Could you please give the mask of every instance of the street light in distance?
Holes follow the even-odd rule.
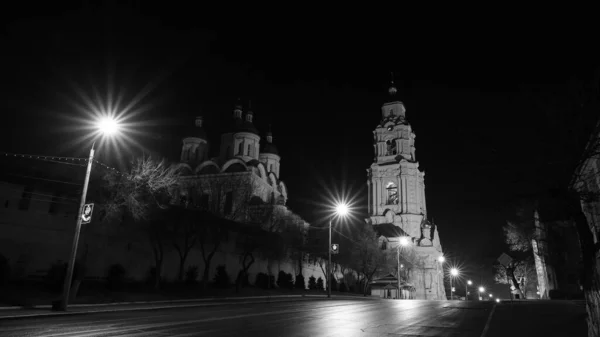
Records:
[[[332,221],[334,216],[337,216],[342,218],[347,216],[349,213],[349,206],[344,202],[338,202],[334,208],[334,214],[330,219],[329,224],[329,244],[328,251],[327,282],[328,282],[327,289],[327,297],[331,299],[331,264],[332,242]]]

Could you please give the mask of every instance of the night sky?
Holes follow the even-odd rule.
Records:
[[[70,102],[83,102],[82,93],[94,97],[94,89],[105,99],[109,88],[123,95],[123,102],[131,102],[137,96],[143,97],[133,109],[140,112],[129,121],[136,124],[135,140],[147,149],[177,161],[184,127],[193,124],[196,115],[203,115],[213,145],[232,118],[232,110],[238,96],[246,106],[251,99],[256,124],[263,135],[270,125],[282,158],[281,177],[288,186],[290,207],[311,222],[319,220],[314,201],[325,203],[326,190],[347,191],[362,200],[357,211],[366,213],[366,170],[373,161],[372,132],[381,118],[380,107],[386,100],[391,71],[394,75],[399,97],[407,107],[406,115],[416,134],[417,159],[425,172],[428,215],[439,227],[443,246],[448,256],[490,285],[491,265],[503,250],[501,229],[514,196],[543,171],[552,176],[554,167],[539,167],[548,157],[539,156],[540,133],[549,123],[544,112],[532,103],[531,92],[560,89],[572,79],[591,80],[596,70],[588,45],[579,36],[539,29],[510,31],[504,26],[457,26],[432,18],[434,22],[396,23],[392,17],[382,20],[335,19],[298,14],[261,17],[255,15],[227,13],[221,17],[184,8],[116,7],[89,7],[85,9],[70,9],[44,16],[11,17],[1,35],[2,50],[2,120],[1,150],[6,152],[85,156],[90,144],[72,141],[83,132],[72,117],[87,117]],[[120,154],[98,151],[103,161],[113,163],[141,150],[132,145],[123,148]]]

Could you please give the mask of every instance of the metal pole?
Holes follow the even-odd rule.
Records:
[[[468,282],[466,282],[465,285],[465,301],[469,300],[468,299]]]
[[[398,271],[397,278],[397,299],[400,299],[400,244],[398,245],[397,254]]]
[[[91,148],[86,172],[80,204],[77,217],[75,232],[73,240],[71,253],[63,286],[63,299],[61,303],[61,309],[66,312],[70,294],[70,290],[76,256],[81,228],[82,214],[85,203],[91,170],[94,156],[94,143]]]
[[[453,278],[451,274],[450,278],[451,292],[451,300],[453,300]]]
[[[331,296],[331,260],[332,230],[332,221],[330,218],[329,225],[329,237],[328,258],[328,262],[327,273],[328,273],[327,277],[328,283],[327,288],[328,292],[327,297],[330,298]]]

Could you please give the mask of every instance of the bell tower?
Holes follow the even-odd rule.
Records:
[[[365,220],[373,226],[380,236],[383,249],[400,250],[407,267],[405,282],[411,286],[414,292],[413,298],[422,299],[446,299],[443,283],[442,267],[437,259],[442,253],[437,227],[427,220],[427,209],[425,193],[424,172],[420,170],[416,157],[415,140],[416,136],[406,117],[406,108],[397,96],[397,90],[392,79],[388,92],[390,98],[381,106],[381,120],[373,132],[374,162],[367,170],[368,200],[369,217]]]

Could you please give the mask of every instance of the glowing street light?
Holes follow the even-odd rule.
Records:
[[[499,303],[500,303],[500,299],[498,298],[496,298],[496,302]]]
[[[63,286],[63,299],[59,306],[61,310],[66,311],[67,309],[70,293],[71,284],[78,245],[82,222],[82,217],[86,199],[89,181],[94,155],[94,151],[95,141],[94,141],[91,148],[87,165],[82,194],[79,207],[71,253]],[[118,121],[109,117],[105,117],[98,121],[95,126],[98,133],[103,136],[111,136],[116,134],[119,132],[120,128]]]
[[[485,288],[482,286],[481,285],[478,289],[479,295],[479,300],[482,300],[482,293],[485,293]]]
[[[493,294],[489,293],[491,294],[487,295],[491,298],[493,297]]]
[[[328,284],[327,289],[328,293],[326,297],[331,298],[331,263],[332,241],[332,221],[334,216],[344,217],[348,215],[349,211],[349,208],[347,204],[343,202],[341,202],[337,204],[336,203],[334,215],[330,218],[329,225],[329,236],[328,259],[327,278]]]
[[[451,268],[450,271],[451,295],[451,301],[453,298],[453,291],[454,293],[453,281],[454,277],[455,277],[459,275],[459,272],[457,268]]]
[[[398,265],[397,280],[397,288],[398,286],[397,295],[397,299],[400,299],[400,282],[401,284],[400,275],[400,269],[404,267],[403,266],[400,262],[400,249],[409,245],[410,241],[409,237],[405,236],[401,236],[400,238],[399,236],[399,244],[397,248],[397,261]]]
[[[440,263],[444,263],[445,261],[445,257],[442,255],[438,257],[438,260]]]
[[[470,280],[469,279],[466,283],[465,288],[465,300],[468,300],[468,296],[469,292],[468,291],[468,286],[472,285],[472,281]]]

